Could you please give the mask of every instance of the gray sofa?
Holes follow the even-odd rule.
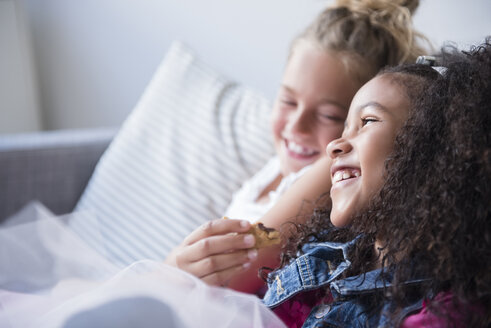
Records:
[[[63,214],[72,211],[92,174],[96,164],[116,133],[117,129],[106,129],[48,131],[23,134],[0,135],[0,223],[19,210],[31,200],[38,200],[56,214]]]

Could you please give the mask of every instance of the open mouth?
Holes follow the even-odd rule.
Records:
[[[313,149],[299,145],[293,141],[288,141],[290,140],[285,139],[285,145],[291,156],[297,158],[310,158],[319,154],[319,152]]]
[[[347,180],[360,177],[361,173],[359,169],[347,168],[345,169],[340,169],[338,170],[333,174],[332,181],[334,183],[341,181]]]

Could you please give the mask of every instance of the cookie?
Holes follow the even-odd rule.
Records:
[[[269,228],[265,226],[262,223],[258,222],[252,225],[249,232],[254,235],[256,240],[255,247],[257,248],[261,248],[279,244],[281,240],[279,231],[278,231],[273,228]]]
[[[252,223],[249,233],[254,235],[256,241],[254,247],[259,248],[268,247],[273,245],[280,244],[281,240],[279,231],[273,228],[266,227],[262,222],[258,222],[253,224]],[[222,219],[229,219],[225,215]]]

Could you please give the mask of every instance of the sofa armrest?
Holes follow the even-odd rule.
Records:
[[[91,129],[89,130],[66,130],[7,135],[0,136],[0,222],[16,212],[31,200],[38,200],[56,214],[68,213],[74,208],[92,173],[96,164],[116,133],[116,129]]]

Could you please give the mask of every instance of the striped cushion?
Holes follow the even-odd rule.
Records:
[[[141,258],[161,259],[188,234],[198,226],[208,220],[221,217],[232,197],[233,192],[248,178],[262,167],[274,152],[269,124],[270,104],[265,98],[251,90],[224,77],[194,56],[183,44],[176,42],[171,47],[136,107],[126,120],[112,143],[99,162],[92,177],[75,210],[89,210],[97,217],[99,224],[72,224],[73,229],[115,261],[124,265]],[[95,241],[99,232],[105,241],[105,245],[97,245]]]

